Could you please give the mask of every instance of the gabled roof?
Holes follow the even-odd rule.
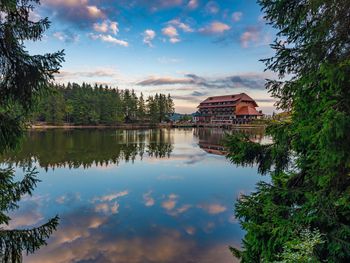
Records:
[[[221,96],[217,96],[209,97],[199,104],[208,103],[227,102],[233,102],[244,101],[248,101],[253,102],[256,107],[258,107],[258,106],[254,100],[251,97],[244,93],[240,93],[240,94],[227,95]]]
[[[251,115],[255,116],[259,116],[263,115],[254,108],[255,107],[248,106],[244,106],[240,108],[236,113],[237,116],[244,115]]]

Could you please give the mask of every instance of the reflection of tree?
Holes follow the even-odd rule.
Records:
[[[218,128],[196,128],[193,133],[196,138],[197,136],[199,140],[198,145],[205,151],[212,154],[223,155],[227,154],[224,145],[225,134],[239,134],[239,133],[247,135],[251,141],[257,142],[261,143],[264,137],[264,128],[257,128],[251,129],[253,128],[230,130],[225,130]]]
[[[57,130],[37,131],[29,132],[28,135],[22,143],[20,150],[10,152],[3,156],[0,161],[12,164],[19,166],[30,165],[33,161],[37,161],[41,167],[48,168],[62,167],[77,168],[81,166],[85,168],[95,165],[100,166],[106,165],[112,163],[118,165],[120,161],[133,162],[138,156],[142,159],[145,153],[158,158],[169,157],[173,148],[170,138],[170,131],[164,129],[144,131],[138,130],[94,130]]]
[[[49,86],[54,74],[58,72],[63,60],[63,52],[41,55],[30,55],[25,48],[24,44],[28,41],[37,41],[41,39],[45,30],[49,27],[50,23],[47,18],[36,21],[30,21],[30,14],[33,14],[34,8],[39,2],[38,0],[30,0],[14,1],[0,1],[0,123],[0,154],[15,147],[22,133],[25,121],[33,108],[38,98],[49,91]],[[58,224],[58,218],[56,217],[50,220],[45,224],[36,228],[28,229],[4,229],[3,225],[9,225],[11,218],[7,216],[8,212],[17,208],[22,196],[26,194],[31,194],[37,183],[35,169],[27,169],[22,180],[17,181],[13,168],[0,168],[0,262],[22,262],[22,251],[32,253],[43,245],[45,241],[56,228]]]
[[[170,153],[171,153],[173,149],[173,145],[170,142],[170,130],[159,132],[153,130],[150,132],[149,143],[147,149],[147,153],[151,156],[156,156],[154,157],[159,158],[170,157]]]

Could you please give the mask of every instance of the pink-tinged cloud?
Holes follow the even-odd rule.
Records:
[[[169,42],[174,44],[180,42],[180,38],[178,37],[178,33],[177,29],[173,26],[172,25],[168,25],[168,26],[162,29],[162,34],[168,37],[169,38]]]
[[[96,18],[103,18],[104,16],[103,12],[96,6],[86,6],[86,8],[90,16]]]
[[[253,43],[258,43],[260,38],[260,32],[259,28],[255,27],[250,27],[241,35],[240,40],[241,45],[243,48],[247,48]]]
[[[243,13],[241,12],[234,12],[232,15],[232,20],[235,22],[237,22],[241,20],[243,15]]]
[[[225,32],[226,31],[230,30],[231,27],[228,25],[224,23],[216,21],[215,21],[213,22],[205,27],[204,27],[200,29],[199,28],[199,32],[206,34],[220,34]]]
[[[194,32],[194,30],[190,27],[191,26],[187,24],[180,21],[182,20],[178,19],[173,19],[168,22],[168,24],[176,27],[180,29],[184,32],[188,33],[190,32]]]
[[[164,77],[151,77],[149,78],[137,83],[137,85],[144,86],[149,86],[168,85],[187,84],[192,84],[194,83],[192,79],[186,78],[182,78]]]
[[[220,8],[218,4],[216,4],[218,3],[214,1],[210,1],[206,4],[205,9],[205,11],[210,14],[217,14],[220,10]]]
[[[107,21],[105,21],[101,23],[94,23],[93,25],[93,29],[98,32],[106,33],[108,30],[108,26]]]
[[[188,8],[191,9],[196,9],[199,5],[198,0],[190,0],[187,5]]]
[[[55,11],[55,15],[61,19],[79,25],[79,27],[83,27],[90,26],[94,22],[100,19],[105,19],[106,15],[104,11],[98,6],[89,4],[89,1],[85,0],[43,0],[42,2],[43,6],[50,9]]]
[[[163,35],[164,35],[171,38],[172,37],[177,37],[178,35],[177,29],[173,26],[169,25],[171,26],[168,26],[162,29],[162,31]]]
[[[143,36],[143,43],[144,43],[150,47],[153,47],[153,43],[152,42],[156,35],[156,32],[154,30],[148,29],[144,31]]]
[[[106,20],[102,21],[104,22],[98,23],[94,23],[93,25],[93,29],[98,32],[105,33],[107,33],[109,31],[115,35],[119,32],[118,23],[118,22]]]
[[[127,41],[118,39],[108,34],[108,35],[99,34],[95,34],[91,33],[89,35],[91,39],[96,40],[98,39],[104,42],[105,42],[109,43],[126,47],[130,46],[129,45]]]
[[[110,23],[110,30],[111,30],[113,34],[117,34],[119,32],[118,23],[114,21],[113,21],[111,22]]]

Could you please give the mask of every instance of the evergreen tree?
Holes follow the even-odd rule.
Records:
[[[137,110],[138,120],[143,121],[146,115],[146,107],[145,103],[142,92],[138,100],[138,105]]]
[[[29,21],[29,14],[33,9],[33,5],[39,1],[23,0],[21,1],[0,1],[0,113],[0,153],[16,146],[22,133],[25,119],[33,108],[35,100],[42,94],[48,91],[49,83],[53,78],[53,74],[57,73],[63,59],[63,52],[41,55],[30,55],[25,49],[23,42],[28,40],[37,41],[41,39],[43,32],[50,26],[47,18],[35,22]],[[32,253],[46,243],[45,239],[56,229],[59,218],[55,217],[42,226],[33,229],[13,230],[6,230],[0,227],[0,262],[20,262],[22,258],[22,251]],[[14,170],[10,168],[0,168],[0,225],[4,224],[8,225],[11,219],[5,213],[17,208],[17,204],[24,194],[31,194],[37,183],[35,170],[28,169],[23,179],[18,182],[14,181]]]
[[[229,137],[228,144],[230,153],[228,156],[235,164],[248,165],[258,164],[259,173],[271,173],[271,183],[259,183],[256,192],[242,197],[237,203],[235,212],[246,232],[243,242],[243,252],[233,249],[234,253],[242,258],[242,262],[271,262],[278,260],[277,255],[282,253],[286,244],[295,243],[300,239],[298,235],[303,229],[319,230],[325,241],[317,245],[307,262],[350,262],[350,256],[350,88],[350,36],[349,32],[350,18],[350,0],[337,0],[321,1],[259,0],[265,14],[265,18],[278,32],[277,38],[272,47],[276,52],[274,57],[264,60],[268,69],[277,72],[280,79],[267,81],[267,89],[278,100],[277,107],[289,113],[289,117],[274,120],[267,129],[267,134],[273,137],[273,143],[265,145],[253,143],[243,136]]]
[[[158,105],[156,101],[156,98],[158,98],[158,96],[157,94],[155,98],[154,98],[151,96],[149,96],[147,100],[148,106],[148,113],[150,121],[153,125],[154,124],[158,122],[159,115],[158,112]]]

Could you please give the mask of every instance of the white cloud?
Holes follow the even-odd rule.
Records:
[[[118,23],[114,21],[110,22],[110,30],[111,30],[114,35],[115,33],[115,35],[119,32]]]
[[[192,32],[194,31],[189,25],[184,23],[179,20],[181,19],[174,19],[170,21],[169,20],[168,24],[171,25],[175,26],[179,28],[184,32]]]
[[[215,21],[213,22],[205,27],[204,27],[200,29],[199,28],[199,32],[207,34],[220,34],[228,30],[230,30],[231,27],[228,25],[224,23],[216,21]]]
[[[101,32],[106,33],[108,30],[108,26],[107,21],[103,21],[102,23],[94,23],[93,26],[94,30],[98,32]]]
[[[242,34],[240,38],[241,46],[244,48],[248,48],[250,44],[251,43],[255,43],[259,42],[260,36],[260,31],[259,29],[255,27],[250,27],[252,28],[249,28]]]
[[[210,1],[206,4],[205,8],[206,12],[210,14],[217,14],[220,10],[220,8],[218,4],[214,1]]]
[[[105,33],[107,33],[109,31],[113,33],[115,35],[119,32],[118,23],[118,22],[106,20],[102,21],[104,22],[98,23],[94,23],[93,25],[93,29],[98,32]]]
[[[235,23],[236,22],[240,21],[243,15],[243,13],[241,12],[234,12],[232,15],[232,19]]]
[[[94,18],[103,18],[105,16],[103,12],[96,6],[86,6],[86,8],[88,12],[89,15]]]
[[[167,36],[171,38],[172,37],[177,37],[178,35],[177,29],[173,26],[169,25],[171,26],[168,26],[162,29],[162,31],[163,35]]]
[[[180,42],[181,40],[179,38],[175,37],[171,38],[170,37],[169,41],[174,44]]]
[[[79,41],[79,35],[76,34],[69,31],[63,32],[65,31],[57,31],[53,33],[53,37],[54,37],[59,40],[68,43],[75,43]]]
[[[198,6],[199,5],[198,0],[190,0],[187,5],[188,8],[191,9],[196,9]]]
[[[174,43],[172,44],[179,42],[180,42],[180,38],[178,36],[178,32],[176,28],[174,26],[170,25],[162,29],[162,34],[168,37],[169,37],[169,42]]]
[[[91,33],[90,35],[89,33],[90,38],[94,40],[100,39],[101,41],[105,42],[122,46],[127,47],[129,46],[129,43],[126,41],[118,39],[108,34],[108,35],[99,34],[95,34]]]
[[[147,44],[149,47],[153,47],[152,41],[155,37],[156,36],[156,32],[154,30],[148,29],[144,31],[143,36],[143,43]]]

